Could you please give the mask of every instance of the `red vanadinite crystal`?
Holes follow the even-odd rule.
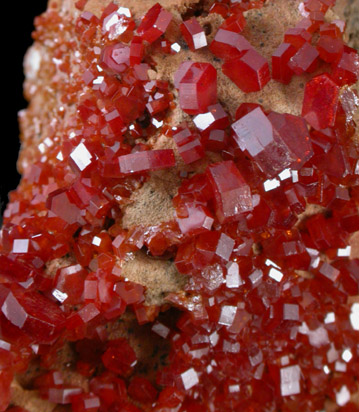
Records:
[[[162,7],[159,3],[156,3],[146,14],[143,18],[140,24],[137,28],[137,33],[141,38],[149,43],[153,43],[157,39],[163,34],[164,34],[168,26],[172,19],[172,15],[164,9]]]
[[[87,10],[87,0],[75,2],[78,17],[64,16],[52,7],[36,20],[34,59],[28,58],[37,66],[36,50],[46,49],[47,58],[40,61],[45,88],[39,88],[32,73],[27,79],[27,92],[36,99],[34,106],[20,113],[26,141],[31,141],[31,157],[26,146],[19,162],[24,172],[18,188],[10,193],[0,236],[0,411],[28,412],[16,403],[36,394],[45,408],[78,412],[143,412],[319,411],[328,408],[350,412],[358,411],[359,263],[356,239],[359,232],[359,152],[357,134],[359,59],[357,51],[344,44],[345,23],[328,15],[336,0],[302,0],[297,7],[303,18],[283,33],[282,42],[272,54],[271,77],[268,63],[250,43],[266,48],[259,28],[278,24],[267,17],[276,0],[215,1],[202,11],[202,2],[172,14],[157,3],[142,15],[112,1],[96,16]],[[55,95],[60,107],[46,106],[46,114],[36,112],[37,99],[45,91]],[[219,83],[226,75],[242,90],[238,103],[223,93],[229,82],[217,85],[217,69]],[[32,391],[23,398],[17,395],[19,382]],[[271,108],[271,95],[284,97]],[[303,95],[301,116],[295,109]],[[174,74],[167,70],[177,64]]]
[[[339,86],[332,80],[328,74],[324,74],[315,77],[306,84],[302,110],[302,116],[306,119],[309,124],[317,130],[325,129],[334,125],[338,106],[339,96]]]
[[[180,25],[180,29],[183,36],[185,40],[188,45],[190,50],[194,51],[203,47],[207,46],[207,41],[205,33],[203,29],[196,19],[194,17],[185,21]]]
[[[216,56],[224,59],[228,59],[236,57],[240,57],[244,52],[249,50],[253,48],[251,44],[241,35],[236,32],[224,29],[220,27],[210,45],[210,49],[212,53]]]
[[[294,168],[298,168],[306,162],[313,154],[309,140],[309,132],[303,119],[288,114],[270,113],[268,118],[259,107],[253,110],[231,125],[234,132],[234,139],[241,150],[246,152],[258,165],[261,170],[271,178],[283,170],[289,167]]]
[[[117,374],[124,377],[130,375],[133,369],[137,362],[137,358],[135,353],[131,347],[125,339],[118,339],[110,342],[108,348],[102,356],[102,361],[104,365],[108,370]]]
[[[218,220],[222,223],[237,220],[239,219],[241,214],[252,209],[252,203],[251,192],[249,187],[232,161],[226,161],[211,165],[207,168],[207,176],[214,192],[216,213]]]
[[[302,28],[290,28],[285,32],[284,37],[284,42],[287,43],[291,44],[297,49],[301,48],[306,42],[310,42],[312,36],[311,35],[308,31]]]
[[[285,84],[288,84],[292,78],[294,74],[293,70],[288,65],[289,61],[294,55],[296,52],[296,48],[292,44],[286,43],[281,43],[272,55],[272,77],[273,79]]]
[[[327,63],[331,63],[337,61],[343,53],[344,47],[343,40],[336,38],[329,37],[331,36],[322,35],[318,41],[316,46],[319,53],[320,58]]]
[[[314,72],[318,65],[318,61],[319,53],[315,47],[306,42],[299,49],[295,55],[291,57],[288,64],[290,69],[292,69],[295,74],[300,75],[305,72],[310,73]]]
[[[182,110],[189,114],[193,115],[205,112],[209,106],[215,104],[217,101],[217,73],[215,68],[209,63],[192,63],[189,67],[185,66],[185,74],[180,76],[178,90],[179,88],[179,103]],[[183,68],[178,69],[181,70],[183,74]]]
[[[270,80],[270,74],[268,62],[256,50],[251,49],[246,51],[242,57],[226,60],[222,66],[223,73],[227,76],[243,91],[247,93],[261,90]]]

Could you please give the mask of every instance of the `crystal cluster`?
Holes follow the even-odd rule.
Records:
[[[125,412],[280,411],[321,411],[328,400],[345,412],[358,411],[353,395],[358,392],[359,348],[359,259],[352,255],[351,237],[359,230],[359,157],[355,120],[359,99],[353,87],[359,76],[359,57],[343,40],[343,21],[328,21],[326,14],[335,0],[303,0],[298,7],[304,18],[283,34],[283,41],[273,53],[271,66],[244,35],[247,29],[244,11],[262,7],[265,1],[213,1],[207,13],[220,15],[224,20],[209,43],[202,20],[193,16],[180,21],[157,2],[141,19],[134,19],[129,9],[110,2],[99,18],[84,10],[87,1],[75,2],[80,14],[75,22],[61,18],[53,8],[37,19],[34,40],[45,45],[53,57],[53,86],[61,95],[61,103],[74,107],[64,124],[61,111],[54,116],[48,135],[22,177],[19,187],[10,194],[1,232],[0,257],[0,411],[27,412],[11,404],[11,379],[26,372],[33,361],[39,361],[38,375],[28,385],[44,399],[77,412]],[[123,211],[133,195],[154,172],[176,175],[180,186],[172,200],[174,211],[172,220],[148,227],[139,222],[127,230],[122,226]],[[269,81],[287,84],[306,72],[301,114],[279,113],[257,103],[241,103],[233,114],[217,96],[217,79],[224,74],[246,94],[264,89]],[[151,257],[170,261],[186,280],[184,290],[166,295],[164,308],[146,304],[146,287],[123,276],[123,263],[142,249]],[[139,326],[166,343],[169,353],[156,372],[144,377],[142,364],[129,338],[109,334],[110,327],[131,312]],[[179,52],[184,43],[197,58],[183,61],[172,75],[173,82],[150,77],[156,69],[154,54],[168,57]],[[75,357],[69,368],[88,383],[77,387],[56,364],[64,343],[69,341]],[[157,316],[171,305],[177,312],[177,320]],[[183,110],[186,121],[174,125],[171,112]],[[77,70],[70,72],[74,62],[69,50],[76,50]],[[160,135],[165,141],[163,148],[154,145]],[[223,74],[214,69],[219,60]]]

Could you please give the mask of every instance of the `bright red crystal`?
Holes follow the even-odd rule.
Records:
[[[253,48],[251,44],[241,35],[236,32],[228,30],[220,27],[210,45],[210,49],[212,53],[216,56],[220,58],[226,59],[230,59],[236,57],[240,57],[244,52],[249,50]]]
[[[312,80],[308,82],[305,88],[302,110],[302,115],[311,126],[318,130],[334,126],[338,106],[339,92],[339,87],[331,78],[328,74],[323,74],[313,78]]]
[[[202,136],[207,136],[210,131],[215,129],[224,130],[229,124],[229,119],[228,115],[223,108],[219,103],[208,107],[208,112],[198,115],[193,118],[193,121],[195,125],[200,132]]]
[[[288,84],[292,78],[294,74],[293,70],[288,65],[289,61],[294,55],[296,52],[296,48],[292,44],[286,43],[282,43],[274,52],[272,55],[272,79],[282,82],[280,83]]]
[[[117,44],[107,46],[103,49],[101,59],[101,63],[104,68],[109,71],[119,74],[125,71],[130,64],[130,47],[124,44],[120,43],[115,43]]]
[[[273,177],[283,170],[289,167],[294,169],[298,168],[310,158],[313,154],[309,140],[309,133],[305,123],[302,118],[287,114],[270,113],[268,118],[259,107],[253,110],[231,125],[234,132],[234,139],[241,150],[244,151],[256,162],[260,169],[270,177]]]
[[[341,87],[346,84],[350,85],[358,81],[359,77],[359,56],[357,51],[347,46],[344,46],[344,50],[338,62],[334,62],[332,74],[333,78]]]
[[[218,219],[221,223],[238,220],[241,214],[252,209],[252,201],[250,189],[235,165],[232,161],[226,161],[211,165],[207,168],[207,177],[213,189],[214,193],[216,214]]]
[[[186,127],[184,129],[180,130],[173,135],[173,138],[178,148],[178,152],[182,158],[185,163],[188,164],[200,159],[204,157],[205,153],[204,148],[197,134],[193,133]]]
[[[227,18],[225,20],[220,27],[222,29],[238,33],[242,32],[246,24],[246,20],[243,14],[239,11],[238,13],[233,14]]]
[[[203,47],[207,46],[207,41],[205,33],[203,29],[195,17],[185,21],[180,25],[180,29],[183,36],[190,50],[194,51]]]
[[[302,28],[301,28],[295,27],[297,28],[290,28],[285,32],[284,37],[284,43],[290,44],[294,46],[297,49],[301,48],[306,42],[310,42],[312,36],[311,35],[308,31]]]
[[[98,396],[91,394],[78,394],[80,395],[76,395],[72,396],[71,401],[72,410],[75,412],[96,412],[98,411],[100,406],[101,406],[100,398]]]
[[[159,3],[156,3],[146,14],[142,19],[141,23],[137,28],[137,33],[145,42],[152,43],[160,37],[166,30],[172,19],[172,15],[164,9],[162,7]]]
[[[185,66],[185,74],[180,76],[178,90],[179,88],[179,103],[182,110],[189,114],[193,115],[205,112],[209,106],[215,104],[217,101],[217,73],[215,68],[209,63],[192,63],[189,67]]]
[[[104,174],[109,177],[120,177],[126,175],[140,173],[173,167],[175,164],[175,160],[173,150],[169,149],[159,150],[143,151],[121,156],[119,157],[109,164],[104,164]]]
[[[27,291],[19,288],[8,289],[1,285],[0,296],[1,312],[10,323],[23,331],[27,334],[35,339],[40,343],[51,343],[57,338],[60,332],[64,327],[65,318],[62,312],[55,303],[46,298],[39,293]]]
[[[226,60],[223,65],[222,68],[223,73],[227,76],[243,91],[247,93],[261,90],[270,80],[270,74],[268,62],[258,52],[251,48],[250,50],[246,51],[242,57]]]
[[[344,45],[342,40],[338,38],[333,38],[326,35],[322,35],[318,41],[316,46],[319,53],[320,58],[324,61],[328,63],[334,62],[338,60],[342,54],[344,49]]]
[[[318,61],[319,53],[315,47],[306,42],[297,52],[293,57],[291,57],[288,64],[290,69],[292,69],[295,74],[300,75],[305,72],[310,73],[314,72],[318,65]]]

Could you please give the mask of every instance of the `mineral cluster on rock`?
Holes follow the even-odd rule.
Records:
[[[20,116],[24,140],[19,162],[23,177],[17,189],[11,192],[1,232],[0,257],[0,411],[19,412],[70,410],[77,412],[141,412],[319,411],[327,408],[348,412],[358,411],[359,345],[359,150],[356,123],[359,101],[355,86],[359,77],[359,54],[345,43],[343,22],[333,17],[334,0],[285,1],[279,0],[205,1],[179,6],[149,2],[149,10],[140,14],[125,3],[103,1],[101,11],[91,11],[91,1],[79,0],[70,11],[64,3],[51,2],[47,11],[36,19],[35,44],[28,57],[29,70],[26,91],[31,104]],[[250,34],[270,10],[280,11],[292,6],[298,18],[285,28],[269,57]],[[300,110],[290,106],[289,100],[279,108],[260,96],[271,96],[274,90],[290,95],[297,80]],[[152,218],[159,192],[169,195],[159,202],[162,218]],[[127,215],[138,203],[142,208],[132,221]],[[223,94],[224,82],[233,93]],[[43,111],[41,121],[35,105]],[[153,340],[152,352],[145,348]]]

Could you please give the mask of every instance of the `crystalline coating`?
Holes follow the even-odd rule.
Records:
[[[75,412],[206,411],[323,411],[330,400],[334,409],[356,410],[359,317],[358,288],[359,261],[356,257],[355,234],[359,230],[358,199],[357,94],[351,86],[359,76],[357,52],[343,43],[345,24],[325,15],[335,0],[304,0],[297,5],[304,18],[283,34],[284,41],[272,55],[272,78],[284,84],[269,83],[267,91],[242,96],[237,102],[224,95],[221,83],[217,101],[215,68],[230,67],[237,83],[242,80],[234,63],[257,53],[245,37],[268,53],[265,41],[268,13],[277,1],[249,0],[176,5],[168,1],[175,19],[157,3],[142,17],[138,10],[147,8],[144,3],[134,12],[109,1],[99,18],[87,10],[86,0],[76,1],[77,18],[63,18],[56,7],[37,18],[34,38],[39,47],[31,51],[30,64],[38,67],[60,106],[36,119],[34,131],[30,126],[34,110],[21,112],[25,136],[30,138],[36,128],[45,133],[39,144],[24,149],[22,182],[10,195],[0,236],[0,411],[23,412],[12,393],[14,376],[56,409],[70,409]],[[188,51],[180,32],[181,17],[189,27],[187,41],[196,49],[192,34],[212,38],[213,66],[200,62],[206,51]],[[144,220],[126,222],[134,206],[151,218],[162,208],[161,194],[167,199],[163,202],[165,221],[148,226]],[[262,86],[252,59],[243,73],[249,91]],[[293,104],[305,83],[303,117],[297,116]],[[293,75],[312,71],[319,61],[321,74],[291,80]],[[161,281],[161,305],[152,304],[153,292]],[[183,114],[178,101],[195,107]],[[47,58],[40,61],[36,54],[45,46]],[[166,283],[157,273],[156,267],[165,268]],[[34,361],[42,368],[31,378]],[[127,272],[126,262],[135,265],[134,273]],[[175,280],[176,286],[167,290],[167,280]],[[173,65],[169,61],[179,65],[176,73],[169,72]],[[60,372],[67,368],[70,354],[71,373]],[[278,15],[278,38],[283,27]],[[150,172],[175,166],[171,171]],[[102,1],[89,1],[89,8]],[[288,64],[297,65],[295,74]]]
[[[249,186],[248,186],[232,160],[218,163],[208,166],[206,174],[214,191],[216,211],[217,218],[221,223],[238,220],[242,213],[252,210],[252,200]]]
[[[180,29],[183,36],[185,40],[188,45],[190,50],[194,51],[203,47],[207,46],[207,41],[206,36],[203,29],[195,17],[185,21],[180,25]]]
[[[302,110],[302,115],[311,126],[318,130],[325,129],[334,125],[338,105],[339,91],[339,86],[332,80],[328,74],[323,74],[313,78],[312,80],[308,82],[305,88]]]
[[[179,101],[181,109],[187,113],[193,115],[206,112],[207,108],[217,102],[217,73],[215,68],[209,63],[193,63],[187,68],[186,72],[179,82]]]
[[[269,65],[265,58],[261,56],[258,52],[253,49],[249,49],[242,57],[226,60],[222,66],[223,73],[227,76],[243,91],[247,93],[261,90],[269,81],[270,79]]]
[[[149,43],[153,43],[157,39],[163,34],[164,34],[168,26],[172,19],[172,14],[163,9],[159,3],[156,3],[146,14],[142,19],[140,24],[137,29],[137,34],[145,41]]]

